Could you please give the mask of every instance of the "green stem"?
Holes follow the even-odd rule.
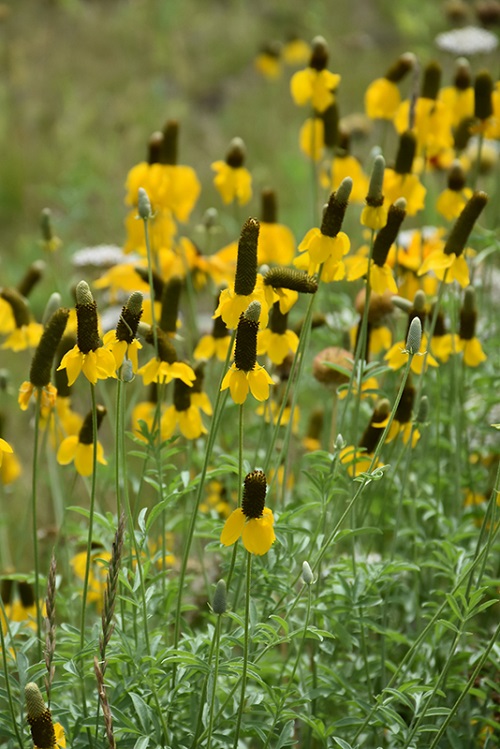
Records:
[[[376,699],[376,705],[372,707],[365,719],[354,735],[353,742],[357,739],[367,727],[382,700],[387,689],[391,689],[405,667],[410,665],[417,653],[421,644],[425,642],[430,632],[440,618],[441,619],[445,610],[448,605],[448,598],[446,598],[418,636],[412,646],[405,654],[384,690],[380,693]],[[487,545],[480,550],[476,546],[476,551],[470,564],[460,576],[451,591],[449,596],[454,596],[461,588],[466,580],[471,577],[475,569],[484,558],[490,546]],[[495,531],[492,541],[498,534],[500,530],[500,524]]]
[[[213,676],[212,691],[210,702],[209,712],[208,735],[207,749],[210,749],[211,745],[214,717],[214,710],[219,667],[220,651],[220,642],[221,616],[218,616],[217,619],[214,638],[215,640],[215,659]]]
[[[20,748],[20,749],[24,749],[23,739],[17,722],[17,712],[14,706],[10,684],[7,661],[7,651],[3,629],[3,623],[0,623],[0,640],[2,659],[2,663],[5,681],[5,688],[7,695],[12,722]],[[11,641],[12,642],[8,620],[3,601],[0,596],[0,610],[2,622],[6,622],[7,627]]]
[[[409,354],[408,361],[401,381],[399,390],[389,416],[387,424],[378,442],[369,467],[363,477],[359,487],[345,509],[323,545],[313,566],[315,571],[342,524],[351,511],[360,496],[367,485],[371,480],[370,474],[376,465],[382,449],[392,424],[409,375],[414,354]]]
[[[428,749],[434,749],[437,745],[454,716],[458,708],[473,686],[492,649],[500,634],[500,623],[499,623],[486,648],[478,662],[467,683],[453,705],[448,715],[444,721]]]
[[[148,272],[148,280],[150,293],[151,307],[151,314],[153,333],[154,346],[156,355],[158,358],[158,347],[157,326],[155,310],[155,299],[153,277],[152,252],[149,234],[148,219],[143,219],[145,240],[147,254]]]
[[[35,574],[34,587],[37,624],[37,658],[39,662],[42,658],[42,625],[40,601],[40,567],[37,522],[37,510],[38,468],[38,452],[40,425],[40,402],[41,392],[37,391],[38,396],[35,401],[35,416],[34,439],[33,463],[32,478],[32,530]]]
[[[93,529],[96,489],[97,457],[97,415],[95,391],[95,386],[90,382],[91,399],[92,403],[92,441],[93,445],[91,489],[89,515],[89,524],[86,555],[86,563],[82,596],[82,605],[80,625],[80,650],[83,650],[85,641],[85,625],[91,558]]]
[[[196,522],[199,512],[199,507],[203,494],[206,476],[211,455],[228,391],[221,392],[221,384],[229,363],[235,336],[233,332],[224,367],[220,377],[214,408],[212,425],[208,435],[203,465],[201,471],[197,488],[196,496],[190,520],[185,547],[180,568],[174,630],[174,649],[178,648],[180,634],[182,599],[184,592],[184,585],[189,555],[193,539]],[[175,688],[177,665],[174,663],[172,670],[172,690]]]
[[[287,382],[269,446],[265,457],[263,469],[267,476],[272,457],[275,457],[275,448],[282,420],[283,414],[287,404],[290,390],[293,382],[299,380],[304,358],[304,354],[309,338],[314,300],[318,292],[311,297],[309,302],[301,332],[297,349],[292,365],[289,377]],[[286,444],[288,444],[289,435],[293,426],[293,416],[298,396],[299,388],[295,387],[293,391],[292,401],[290,405],[290,418],[286,428],[285,437]],[[322,265],[318,275],[319,279],[321,276]],[[277,477],[277,470],[274,476]]]
[[[191,747],[191,749],[196,749],[207,734],[207,730],[206,728],[200,738],[200,734],[202,723],[203,713],[207,691],[208,682],[210,673],[208,672],[204,680],[200,698],[195,733]],[[209,668],[212,660],[215,644],[215,638],[212,638],[207,660],[207,667]]]
[[[366,350],[367,339],[369,309],[371,294],[370,271],[372,260],[375,232],[372,228],[371,234],[368,259],[368,271],[366,277],[366,284],[365,299],[360,331],[357,341],[354,354],[354,360],[349,380],[347,394],[345,398],[345,405],[340,420],[338,430],[341,434],[355,378],[357,381],[357,389],[355,403],[355,410],[352,425],[352,433],[355,437],[357,433],[357,426],[361,396],[361,390],[363,371],[359,366],[360,360],[365,361],[364,354],[366,352],[366,360],[368,360],[368,353]]]
[[[245,604],[245,618],[244,637],[243,660],[243,664],[241,680],[241,690],[239,706],[237,716],[234,736],[233,749],[238,749],[239,738],[245,699],[248,663],[249,639],[250,602],[251,575],[252,555],[247,551],[246,595]]]
[[[267,749],[270,741],[272,739],[274,730],[277,724],[289,693],[293,685],[295,676],[304,647],[306,639],[310,619],[311,605],[311,586],[307,585],[308,593],[306,613],[302,637],[297,652],[297,654],[291,674],[288,680],[287,685],[280,701],[280,704],[276,712],[272,726],[268,733],[263,749]]]

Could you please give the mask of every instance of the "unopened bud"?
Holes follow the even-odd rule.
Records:
[[[135,377],[133,369],[133,365],[129,358],[124,358],[120,370],[120,378],[122,382],[128,383],[133,381]]]
[[[425,294],[422,290],[418,290],[415,294],[413,304],[413,310],[417,312],[424,312],[426,303],[426,298]]]
[[[212,609],[215,614],[220,615],[224,614],[227,609],[227,591],[226,584],[225,580],[221,579],[217,583],[212,602]]]
[[[314,576],[311,568],[308,562],[304,560],[302,567],[302,578],[303,582],[307,585],[311,585],[314,581]]]
[[[406,351],[411,354],[415,354],[419,352],[421,344],[422,336],[422,325],[419,317],[415,317],[411,322],[408,333],[406,343]]]
[[[391,296],[391,301],[393,305],[404,312],[409,313],[412,308],[412,304],[409,300],[404,298],[397,295]]]
[[[61,304],[61,295],[57,292],[53,292],[49,298],[44,310],[42,318],[42,322],[45,327],[47,322],[55,311],[60,308]]]
[[[417,414],[415,421],[420,424],[426,423],[428,418],[429,412],[429,402],[428,397],[425,395],[421,398]]]
[[[382,190],[385,168],[385,158],[379,153],[375,158],[373,165],[370,181],[368,193],[366,197],[367,206],[376,207],[383,205],[384,199]]]
[[[147,193],[144,188],[140,187],[138,190],[138,213],[140,218],[145,221],[149,220],[152,216],[152,211],[151,202]]]

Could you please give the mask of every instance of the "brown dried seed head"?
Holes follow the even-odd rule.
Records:
[[[319,353],[313,360],[313,375],[317,381],[326,385],[337,386],[349,382],[349,376],[335,369],[332,365],[340,367],[351,372],[353,364],[351,353],[345,349],[338,347],[328,347]]]

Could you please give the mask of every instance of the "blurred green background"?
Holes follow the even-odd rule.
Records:
[[[221,206],[211,182],[210,162],[223,157],[229,140],[239,134],[248,146],[248,165],[254,174],[255,196],[247,214],[259,214],[258,188],[269,185],[279,190],[281,217],[299,235],[310,216],[300,215],[301,193],[308,184],[309,166],[298,149],[298,131],[307,113],[294,106],[289,93],[290,68],[276,81],[265,80],[254,68],[254,59],[262,44],[295,34],[309,42],[317,33],[326,37],[331,49],[330,69],[343,75],[339,95],[340,114],[362,111],[364,90],[369,81],[383,73],[397,55],[409,48],[429,58],[435,33],[449,26],[441,4],[434,1],[392,0],[270,0],[92,0],[11,0],[0,7],[0,285],[16,284],[27,264],[39,254],[39,213],[46,205],[53,211],[55,228],[64,243],[62,263],[69,262],[73,249],[101,243],[123,243],[124,181],[130,167],[146,157],[147,138],[171,117],[180,120],[180,162],[195,166],[204,188],[193,218],[196,223],[210,205]]]

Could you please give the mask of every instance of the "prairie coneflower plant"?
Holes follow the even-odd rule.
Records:
[[[200,47],[143,2],[139,14],[120,13],[120,40],[138,71],[123,84],[118,67],[103,65],[92,86],[129,92],[137,104],[101,118],[94,138],[88,127],[99,99],[90,88],[83,118],[78,96],[64,97],[64,113],[71,125],[71,159],[57,158],[61,139],[11,138],[11,129],[0,128],[7,166],[1,194],[7,254],[0,264],[0,652],[0,734],[11,746],[54,749],[65,742],[76,749],[176,746],[205,749],[299,745],[323,749],[331,742],[347,747],[493,749],[500,722],[496,660],[500,524],[498,448],[498,255],[500,239],[494,216],[500,182],[500,85],[484,51],[497,45],[498,2],[446,2],[464,57],[445,65],[433,61],[427,43],[394,59],[382,48],[364,90],[358,88],[367,58],[352,48],[345,66],[360,62],[357,86],[343,91],[340,47],[330,39],[296,40],[279,12],[266,25],[258,12],[236,37],[239,3],[212,4],[211,26],[226,29]],[[46,77],[32,70],[36,46],[7,34],[15,65],[3,82],[9,102],[22,69],[26,102],[35,83],[42,102],[52,101],[45,84],[58,85],[55,56],[45,55]],[[161,77],[149,79],[135,42],[146,19],[151,50],[174,50]],[[141,136],[136,129],[155,116],[144,102],[166,85],[167,97],[186,122],[164,119]],[[111,18],[85,13],[90,53],[96,53]],[[49,144],[57,167],[68,162],[62,183],[56,168],[52,189],[39,174]],[[30,187],[20,205],[18,163],[30,163]],[[41,185],[55,205],[32,216]],[[291,24],[302,28],[311,11],[296,2]],[[130,160],[133,133],[144,142],[144,157]],[[75,30],[66,23],[67,45],[59,45],[57,61],[63,63]],[[28,28],[25,4],[16,3],[16,24]],[[54,47],[57,25],[46,24],[43,40]],[[467,29],[472,5],[485,28]],[[127,164],[116,184],[107,163]],[[333,2],[328,16],[335,27],[339,10]],[[103,144],[114,144],[104,160],[97,156]],[[114,220],[123,211],[123,238]],[[78,92],[82,65],[71,79]],[[382,26],[374,2],[373,29]],[[197,3],[186,1],[184,21]],[[408,43],[400,23],[401,50]],[[0,26],[8,14],[0,2]]]

